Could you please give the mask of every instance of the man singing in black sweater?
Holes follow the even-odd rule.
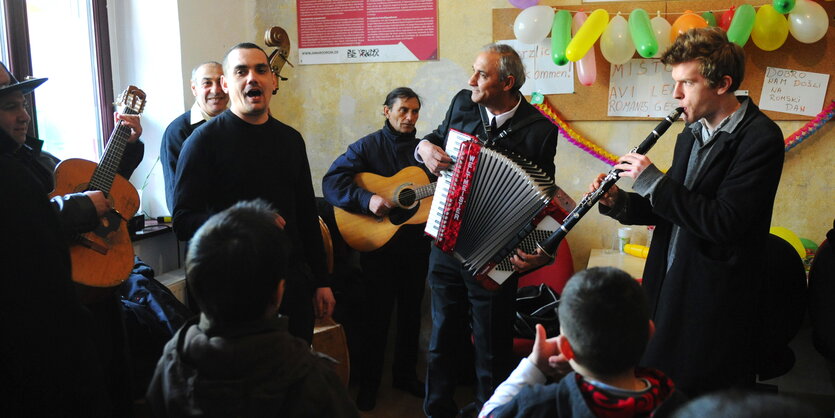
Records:
[[[335,301],[328,283],[325,260],[308,160],[303,139],[299,132],[270,116],[269,103],[277,84],[276,76],[271,71],[266,53],[254,43],[241,43],[229,50],[223,60],[222,88],[230,97],[230,109],[198,128],[184,145],[176,171],[173,223],[178,239],[187,241],[210,216],[231,206],[238,201],[262,198],[273,205],[286,222],[285,230],[294,244],[294,254],[290,259],[295,261],[288,274],[285,301],[280,312],[290,317],[289,332],[311,342],[314,310],[317,316],[324,317],[332,313]]]

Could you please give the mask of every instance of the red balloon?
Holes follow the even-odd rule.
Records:
[[[731,6],[729,10],[725,11],[720,18],[718,26],[727,32],[733,19],[735,11],[735,6]]]

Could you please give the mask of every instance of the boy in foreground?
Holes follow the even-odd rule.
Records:
[[[522,361],[507,380],[500,385],[480,413],[479,417],[634,417],[667,415],[684,401],[683,395],[675,390],[673,382],[658,370],[637,367],[654,327],[649,315],[646,297],[639,284],[626,273],[618,269],[608,267],[588,269],[575,274],[567,283],[560,301],[559,312],[561,335],[546,340],[544,328],[537,324],[537,334],[532,353]],[[545,384],[547,377],[564,376],[558,383]]]
[[[265,201],[239,202],[210,218],[196,233],[190,242],[186,263],[186,282],[201,311],[200,317],[187,322],[166,345],[146,396],[155,416],[228,416],[357,417],[358,413],[345,388],[324,358],[313,353],[306,342],[289,334],[285,318],[276,315],[283,295],[291,242],[283,230],[284,222]]]

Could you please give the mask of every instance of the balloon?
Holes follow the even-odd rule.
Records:
[[[795,0],[773,0],[772,4],[774,9],[778,12],[782,14],[786,14],[792,11],[796,4]]]
[[[717,25],[717,21],[716,17],[714,13],[710,11],[707,11],[701,14],[702,18],[703,17],[710,27],[716,27]]]
[[[551,29],[554,13],[554,9],[549,6],[533,6],[525,9],[518,15],[514,23],[514,33],[516,37],[520,42],[528,44],[537,44],[546,38]]]
[[[806,255],[806,251],[799,237],[795,233],[788,229],[784,227],[770,227],[770,233],[779,237],[783,239],[789,243],[797,252],[801,259],[805,259]]]
[[[658,51],[658,44],[650,20],[646,11],[640,8],[633,10],[630,14],[628,24],[631,37],[637,51],[643,58],[652,58]]]
[[[719,27],[726,31],[728,30],[732,21],[733,17],[735,13],[735,6],[731,6],[729,10],[725,11],[720,18]]]
[[[785,17],[771,6],[766,4],[760,7],[756,14],[754,26],[751,35],[752,40],[756,46],[765,51],[772,51],[782,46],[788,36],[789,28],[789,23]]]
[[[615,65],[627,63],[635,55],[635,50],[628,27],[628,22],[618,13],[609,23],[606,29],[600,39],[600,46],[601,52],[605,59]]]
[[[601,9],[597,9],[589,16],[573,37],[566,49],[566,55],[570,61],[575,62],[584,56],[591,48],[606,28],[609,20],[607,11]]]
[[[675,39],[680,35],[691,29],[696,28],[707,27],[707,23],[705,19],[689,10],[686,10],[683,15],[678,18],[671,26],[670,41],[671,43],[675,42]]]
[[[593,45],[587,53],[575,62],[575,66],[577,77],[581,84],[587,86],[593,85],[596,79],[596,59]],[[576,34],[587,20],[587,15],[581,11],[575,14],[572,25],[572,33]]]
[[[829,19],[826,12],[820,4],[809,0],[798,0],[788,17],[789,25],[789,30],[794,38],[803,43],[813,43],[823,38],[828,29]]]
[[[666,51],[670,44],[670,40],[671,24],[664,18],[660,16],[660,12],[658,12],[657,16],[652,19],[651,23],[658,45],[658,52],[653,56],[656,58],[660,57],[662,53]]]
[[[538,4],[539,0],[509,0],[509,1],[513,6],[521,9],[525,9],[527,8]]]
[[[565,54],[566,48],[571,38],[571,24],[572,20],[570,12],[566,10],[559,10],[553,20],[551,35],[551,50],[553,63],[559,66],[566,65],[569,61]]]
[[[730,41],[735,43],[742,47],[747,43],[753,28],[756,14],[754,7],[749,4],[744,4],[739,6],[734,15],[729,28],[727,31],[727,36]]]

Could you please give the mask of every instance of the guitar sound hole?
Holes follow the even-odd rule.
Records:
[[[399,225],[407,221],[417,212],[420,207],[420,203],[414,207],[410,209],[396,208],[392,209],[389,213],[389,218],[390,222],[394,225]]]
[[[415,202],[417,197],[415,191],[412,189],[403,189],[398,196],[398,200],[399,204],[405,207],[411,206]]]

